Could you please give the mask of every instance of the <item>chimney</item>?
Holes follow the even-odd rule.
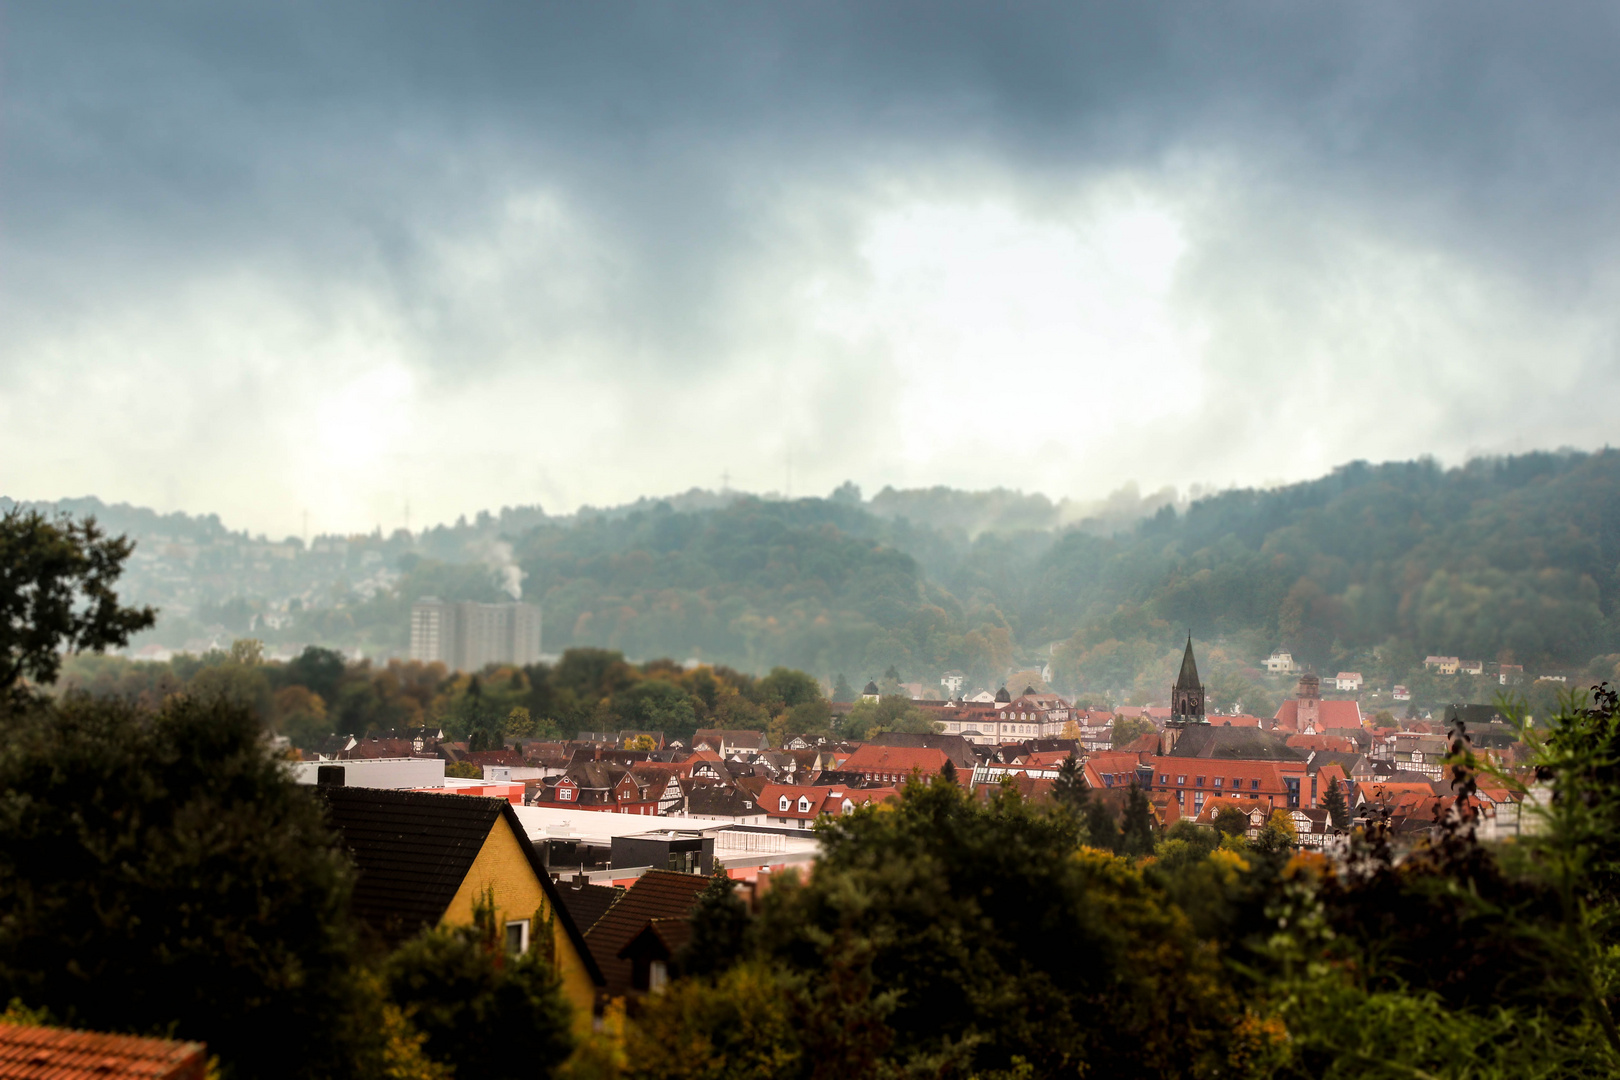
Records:
[[[324,764],[317,767],[317,787],[345,787],[345,766],[339,765]]]

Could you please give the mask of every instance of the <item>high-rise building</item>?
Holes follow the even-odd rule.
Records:
[[[443,601],[426,596],[414,604],[411,613],[410,658],[422,662],[441,662],[454,671],[477,671],[489,664],[532,664],[539,661],[541,650],[541,611],[536,605],[519,602],[493,604]]]

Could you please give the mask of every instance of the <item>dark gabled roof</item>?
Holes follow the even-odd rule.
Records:
[[[557,891],[575,924],[587,931],[625,891],[622,887],[599,885],[582,882],[563,881],[557,883]]]
[[[687,792],[686,812],[690,814],[714,816],[730,816],[763,815],[764,811],[754,799],[731,784],[721,783],[694,784]]]
[[[879,689],[874,681],[869,681],[863,689],[863,695],[879,695]]]
[[[605,977],[608,994],[615,996],[623,995],[631,988],[632,964],[618,954],[655,919],[671,918],[683,919],[688,916],[698,896],[710,882],[705,876],[662,870],[649,870],[633,884],[627,892],[613,904],[589,930],[586,940]]]
[[[439,922],[483,846],[505,802],[499,799],[362,788],[322,787],[331,823],[340,834],[359,872],[352,902],[355,914],[391,944]]]
[[[691,923],[687,917],[670,918],[666,917],[653,919],[618,952],[618,959],[632,959],[638,955],[645,955],[669,961],[674,959],[691,938]]]
[[[358,871],[351,909],[390,946],[440,921],[500,816],[505,818],[560,923],[574,945],[594,982],[602,986],[603,975],[511,804],[503,799],[365,788],[325,787],[317,789],[326,801],[329,822],[339,834]]]
[[[1192,725],[1182,733],[1167,756],[1174,757],[1274,761],[1303,761],[1307,755],[1288,746],[1286,733],[1261,730],[1257,728],[1204,725]]]
[[[1307,772],[1313,774],[1326,765],[1338,765],[1348,778],[1363,759],[1364,755],[1357,753],[1352,753],[1332,751],[1318,751],[1310,760],[1307,767]]]
[[[999,703],[1010,703],[1011,699],[1006,687],[1002,686],[997,692],[995,696],[995,701]]]
[[[885,732],[869,738],[869,744],[890,747],[933,748],[942,749],[958,768],[970,768],[976,763],[971,744],[961,735],[951,734]]]

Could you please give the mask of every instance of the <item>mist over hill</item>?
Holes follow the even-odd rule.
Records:
[[[995,685],[1013,668],[1052,665],[1052,683],[1067,692],[1118,697],[1150,695],[1182,634],[1210,643],[1213,678],[1237,678],[1279,646],[1322,671],[1354,669],[1399,680],[1431,652],[1576,672],[1611,666],[1620,647],[1620,453],[1607,450],[1479,459],[1449,470],[1429,461],[1347,465],[1318,480],[1268,490],[1238,489],[1178,502],[1173,492],[1117,494],[1111,502],[1086,508],[1014,491],[884,490],[867,499],[850,484],[823,498],[791,499],[706,491],[553,517],[537,507],[510,508],[420,532],[273,541],[226,530],[215,517],[189,517],[77,499],[56,504],[139,540],[126,585],[131,600],[159,604],[165,616],[147,640],[175,646],[252,634],[273,647],[315,643],[386,655],[405,651],[408,605],[420,596],[493,601],[517,589],[544,608],[544,648],[603,645],[635,658],[698,658],[758,672],[779,665],[862,680],[894,667],[904,679],[933,684],[944,669],[962,669],[974,684]]]

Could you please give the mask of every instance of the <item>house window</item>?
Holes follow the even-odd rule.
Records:
[[[668,983],[668,973],[667,964],[661,960],[652,960],[649,965],[648,978],[648,990],[653,993],[661,992]]]
[[[1175,782],[1179,785],[1183,785],[1186,783],[1186,779],[1185,775],[1178,775]]]
[[[505,924],[505,945],[507,953],[511,955],[522,955],[526,953],[529,947],[530,920],[522,920],[510,921]]]
[[[1205,786],[1205,780],[1206,778],[1202,776],[1197,776],[1195,787],[1201,788]]]
[[[798,808],[799,812],[804,813],[810,811],[810,802],[807,797],[801,796],[798,802]]]
[[[573,801],[573,789],[566,787],[559,787],[557,790],[557,797],[558,801]]]
[[[787,812],[790,807],[790,800],[786,795],[780,797],[779,806],[779,810],[782,812]]]
[[[1160,774],[1160,783],[1163,785],[1168,785],[1169,781],[1169,777],[1168,774]]]
[[[1251,789],[1257,791],[1260,787],[1260,779],[1252,779],[1251,782]]]
[[[1217,789],[1221,788],[1223,784],[1223,778],[1219,777],[1215,777],[1213,780],[1213,787]]]
[[[1234,777],[1231,780],[1231,787],[1233,790],[1237,790],[1241,788],[1242,782],[1240,778]]]

